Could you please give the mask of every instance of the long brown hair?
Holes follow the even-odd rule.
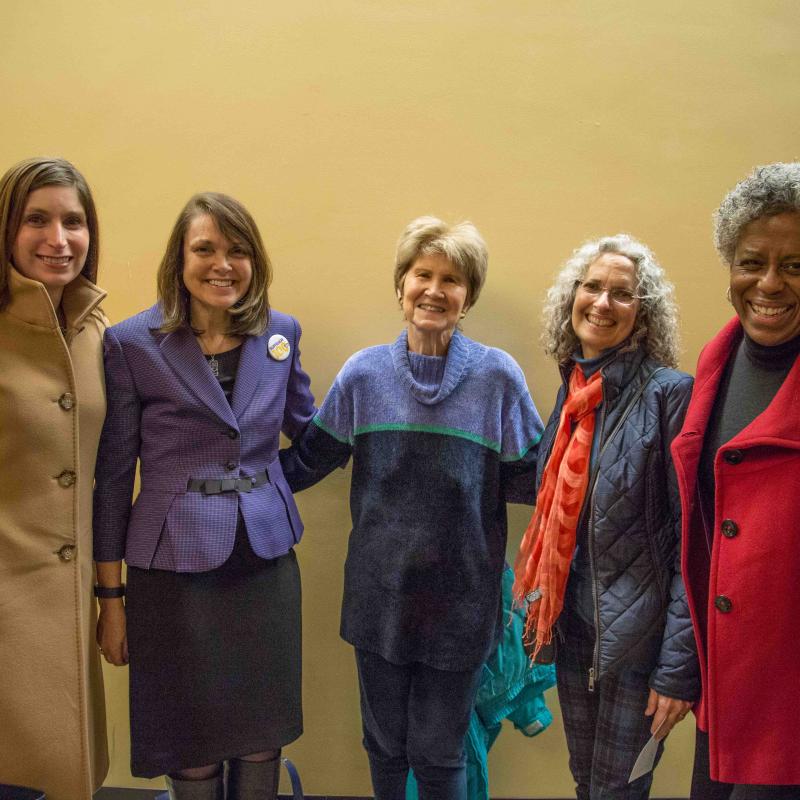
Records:
[[[13,263],[12,256],[14,244],[20,227],[26,202],[30,193],[46,186],[70,186],[75,188],[85,213],[89,237],[89,245],[85,263],[80,273],[91,282],[96,282],[99,253],[99,230],[96,209],[90,189],[83,175],[69,162],[63,159],[37,157],[21,161],[9,169],[0,180],[0,240],[2,247],[0,254],[0,311],[9,303],[8,275]]]

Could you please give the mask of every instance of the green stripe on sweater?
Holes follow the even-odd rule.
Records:
[[[329,435],[341,443],[351,445],[354,443],[348,437],[344,437],[321,421],[318,415],[312,419],[312,422]]]
[[[471,432],[444,426],[407,423],[383,423],[361,426],[354,431],[356,436],[369,433],[385,431],[404,431],[428,433],[451,436],[468,440],[481,445],[497,453],[500,453],[500,444]]]
[[[486,447],[496,453],[500,454],[500,444],[470,432],[445,426],[403,423],[382,423],[362,426],[356,429],[355,436],[363,434],[386,431],[405,431],[429,433],[452,436],[465,439]],[[538,444],[541,438],[541,434],[532,440],[518,453],[499,457],[502,462],[509,462],[521,460],[531,448]],[[353,441],[335,431],[324,423],[316,416],[312,421],[320,428],[341,443],[352,445]]]

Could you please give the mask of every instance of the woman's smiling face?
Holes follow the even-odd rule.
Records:
[[[590,264],[580,284],[576,289],[571,320],[573,328],[581,344],[583,357],[594,358],[603,351],[621,343],[632,333],[641,302],[637,299],[625,304],[613,300],[612,295],[628,296],[636,294],[638,283],[634,264],[628,257],[615,253],[604,253]],[[592,291],[588,291],[584,286],[591,287]]]
[[[800,215],[794,211],[755,219],[744,227],[736,245],[730,273],[731,301],[748,336],[760,345],[776,346],[800,335]]]
[[[425,345],[446,347],[466,306],[468,291],[466,279],[459,269],[443,254],[434,253],[418,257],[404,277],[401,287],[400,300],[409,331],[409,348],[418,352],[428,352],[430,348]]]
[[[240,242],[232,242],[222,234],[216,222],[210,215],[202,214],[192,218],[185,234],[183,248],[184,265],[182,276],[183,282],[191,297],[192,306],[200,306],[211,312],[228,309],[244,296],[251,283],[252,271],[250,252],[246,245]]]
[[[20,226],[14,241],[12,251],[12,261],[16,269],[26,277],[40,282],[60,299],[62,289],[79,275],[85,264],[89,247],[90,236],[85,212],[75,186],[50,185],[32,191],[26,199]]]

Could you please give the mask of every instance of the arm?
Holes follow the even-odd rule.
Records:
[[[120,598],[99,598],[100,610],[97,626],[96,640],[101,652],[109,663],[120,666],[128,663],[128,654],[126,630],[126,620],[124,600]],[[96,562],[97,583],[104,587],[117,587],[121,585],[121,561],[114,562]]]
[[[353,402],[347,379],[347,364],[337,376],[318,413],[294,440],[292,447],[280,451],[279,455],[284,476],[293,492],[300,491],[314,485],[337,467],[345,467],[352,451],[353,429]]]
[[[310,487],[320,481],[337,467],[345,467],[352,451],[351,445],[345,441],[341,441],[319,425],[320,423],[316,417],[294,442],[290,448],[282,449],[279,453],[282,470],[292,492],[298,492]]]
[[[681,428],[691,393],[692,380],[687,378],[664,394],[661,410],[662,450],[665,463],[667,502],[670,513],[670,534],[675,542],[666,623],[658,662],[650,678],[651,691],[646,713],[653,716],[652,732],[665,720],[658,737],[666,736],[673,725],[684,717],[700,693],[699,668],[693,630],[681,570],[681,507],[676,475],[670,452],[670,444]]]
[[[96,562],[119,561],[124,558],[128,522],[130,515],[136,467],[140,449],[141,405],[135,385],[121,346],[112,330],[106,330],[104,342],[104,356],[107,408],[105,420],[100,440],[96,465],[93,505],[94,557]]]
[[[313,394],[310,389],[310,379],[301,366],[299,344],[302,331],[297,320],[292,319],[295,329],[294,346],[292,350],[292,358],[289,377],[287,382],[286,399],[281,429],[284,434],[291,440],[295,440],[300,433],[306,428],[316,411]]]
[[[517,364],[512,361],[512,381],[503,400],[503,441],[501,445],[501,476],[506,502],[534,505],[536,499],[535,484],[539,445],[543,430],[543,423],[533,402],[521,370]]]
[[[535,483],[540,437],[532,441],[527,450],[519,455],[521,456],[513,460],[501,462],[501,480],[503,484],[506,502],[530,505],[534,505],[536,498]]]
[[[112,331],[106,331],[104,342],[104,354],[106,381],[107,412],[99,447],[95,480],[93,525],[97,583],[102,586],[112,587],[121,585],[121,561],[124,555],[126,535],[133,491],[136,464],[140,445],[140,403],[120,344]],[[96,640],[107,661],[118,666],[128,662],[125,609],[122,598],[100,599],[100,610],[97,627]]]

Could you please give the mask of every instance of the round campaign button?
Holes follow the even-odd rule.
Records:
[[[269,338],[267,347],[269,355],[274,359],[278,361],[283,361],[289,357],[291,348],[289,342],[283,335],[275,334]]]

